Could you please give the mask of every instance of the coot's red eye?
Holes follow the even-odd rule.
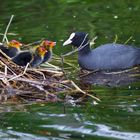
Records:
[[[78,36],[74,36],[74,39],[78,39]]]

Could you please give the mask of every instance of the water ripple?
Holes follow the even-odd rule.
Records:
[[[64,131],[75,132],[84,134],[93,136],[97,136],[110,137],[119,139],[128,140],[128,139],[131,140],[139,140],[140,138],[140,133],[125,132],[121,132],[116,130],[111,130],[111,127],[101,124],[93,124],[89,122],[87,123],[90,125],[94,125],[95,128],[96,126],[96,130],[91,129],[89,128],[85,128],[85,126],[79,127],[80,128],[70,126],[60,125],[41,125],[41,127],[46,128],[52,128],[57,130]]]
[[[12,130],[4,131],[4,132],[0,130],[0,139],[3,140],[14,140],[18,139],[23,140],[50,140],[50,138],[54,139],[55,140],[55,139],[60,140],[65,140],[61,138],[51,137],[45,138],[47,137],[39,136],[27,133],[17,132]]]
[[[40,112],[36,113],[41,116],[52,117],[65,117],[67,115],[65,114],[48,114]]]

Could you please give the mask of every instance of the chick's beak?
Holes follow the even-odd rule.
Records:
[[[50,47],[53,48],[56,44],[57,43],[52,41],[50,44]]]
[[[21,43],[17,44],[21,47],[23,44]]]
[[[14,46],[17,48],[20,48],[22,45],[22,43],[18,42],[13,45]]]

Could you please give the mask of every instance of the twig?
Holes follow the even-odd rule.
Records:
[[[78,70],[80,68],[78,67],[77,67],[74,65],[68,62],[63,62],[66,64]]]
[[[82,78],[94,73],[98,72],[99,70],[97,68],[96,70],[92,71],[80,76],[80,78]]]
[[[116,33],[114,43],[117,43],[118,37],[118,35]]]
[[[45,68],[43,69],[39,68],[41,69],[37,69],[33,68],[35,69],[29,68],[26,70],[31,71],[36,70],[40,71],[45,72],[56,74],[62,74],[62,71],[51,70],[47,68],[46,70]]]
[[[7,67],[8,66],[4,65],[5,69],[4,73],[4,77],[0,79],[2,80],[2,82],[8,86],[9,84],[7,81],[7,77],[6,79],[7,75]]]
[[[6,58],[9,60],[10,60],[12,59],[3,52],[2,51],[0,48],[0,53]]]
[[[134,67],[132,68],[120,71],[114,72],[104,72],[104,74],[109,74],[107,75],[114,74],[112,75],[119,74],[120,74],[132,71],[138,69],[140,67]]]
[[[4,79],[6,82],[7,78],[6,80],[7,72],[7,66],[5,64],[5,79]]]
[[[65,78],[68,79],[68,77],[65,71],[64,70],[64,57],[65,56],[61,55],[61,69],[64,74]]]
[[[94,96],[87,93],[81,89],[71,80],[69,80],[68,77],[66,74],[66,72],[64,70],[64,57],[65,56],[61,55],[61,61],[62,67],[62,71],[64,74],[66,78],[66,80],[67,78],[70,82],[76,89],[82,93],[87,95],[97,100],[98,101],[100,101],[100,99]]]
[[[79,91],[84,94],[85,94],[97,100],[98,101],[102,101],[100,99],[94,96],[87,93],[81,89],[71,80],[72,81],[70,81],[73,86]]]
[[[7,36],[6,36],[11,23],[14,17],[14,15],[11,15],[10,21],[9,22],[6,28],[3,38],[2,42],[6,41],[4,40],[6,39],[7,44],[8,42]]]
[[[140,74],[130,74],[129,77],[140,77]]]
[[[71,81],[71,83],[76,89],[84,94],[86,94],[86,92],[82,90],[71,80],[70,83]]]
[[[11,33],[7,33],[7,35],[15,36],[19,34]],[[1,33],[0,34],[2,36],[5,34]]]
[[[26,78],[23,78],[19,77],[23,75],[21,75],[17,75],[19,76],[14,78],[15,81],[19,81],[23,82],[36,84],[41,85],[46,85],[44,84],[43,84],[39,81],[30,80]],[[10,75],[9,77],[8,75],[5,77],[10,78],[13,80],[12,78],[14,77]],[[0,78],[3,78],[5,76],[1,75],[0,74]],[[8,81],[9,81],[9,80],[8,79]]]
[[[58,85],[61,85],[62,86],[67,89],[72,90],[74,90],[72,88],[64,84],[60,83],[60,84],[58,82]]]
[[[99,37],[95,36],[90,42],[90,46],[94,45],[95,44],[95,40]]]
[[[11,66],[7,66],[7,65],[1,58],[0,56],[0,62],[5,66],[6,65],[9,70],[15,75],[18,75],[9,67]],[[0,51],[1,51],[1,50],[0,49]]]
[[[36,71],[34,72],[41,74],[42,75],[44,80],[46,79],[44,73],[40,71],[38,71],[37,69],[33,71]],[[44,81],[41,82],[44,83]]]
[[[44,41],[44,38],[38,41],[33,42],[25,45],[23,47],[35,45],[42,42],[43,39]]]
[[[27,69],[29,65],[29,64],[28,62],[22,74],[20,74],[9,79],[8,82],[15,79],[20,77],[24,75],[25,74]]]
[[[50,62],[46,62],[44,63],[51,67],[55,68],[57,70],[61,70],[59,67],[49,63]]]
[[[133,37],[134,36],[130,36],[124,43],[125,44],[127,44]]]

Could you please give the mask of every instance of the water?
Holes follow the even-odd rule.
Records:
[[[102,101],[98,105],[94,105],[92,100],[90,99],[83,104],[75,106],[69,105],[64,105],[61,101],[60,103],[32,104],[31,105],[27,104],[0,104],[0,139],[4,140],[9,139],[13,140],[18,139],[35,139],[39,140],[48,139],[68,139],[72,140],[89,139],[104,139],[106,140],[111,139],[140,140],[140,125],[139,127],[140,119],[139,120],[140,112],[140,97],[139,93],[140,89],[140,83],[137,82],[132,84],[128,84],[124,86],[120,86],[107,87],[102,85],[98,86],[91,85],[90,88]],[[0,20],[0,32],[3,33],[11,15],[12,14],[16,15],[12,23],[9,30],[10,33],[16,33],[16,36],[8,36],[9,39],[16,39],[26,43],[33,42],[45,38],[52,40],[57,41],[57,45],[54,50],[54,53],[60,55],[61,53],[65,53],[71,50],[71,47],[62,47],[63,40],[67,38],[72,31],[85,31],[89,33],[91,38],[98,36],[95,46],[96,47],[101,44],[112,42],[116,39],[118,43],[124,43],[132,36],[128,44],[139,46],[140,43],[139,38],[140,33],[139,24],[140,19],[139,17],[140,7],[139,9],[140,1],[127,1],[123,0],[113,1],[100,0],[102,1],[92,0],[82,0],[84,1],[76,0],[51,0],[53,1],[45,0],[39,0],[41,1],[34,0],[29,2],[27,1],[21,1],[15,0],[13,1],[7,0],[5,1],[1,1],[0,10],[1,15]],[[68,73],[73,79],[77,78],[77,70],[72,70]],[[77,66],[76,55],[74,55],[75,60],[73,62],[73,55],[67,59],[75,66]]]

